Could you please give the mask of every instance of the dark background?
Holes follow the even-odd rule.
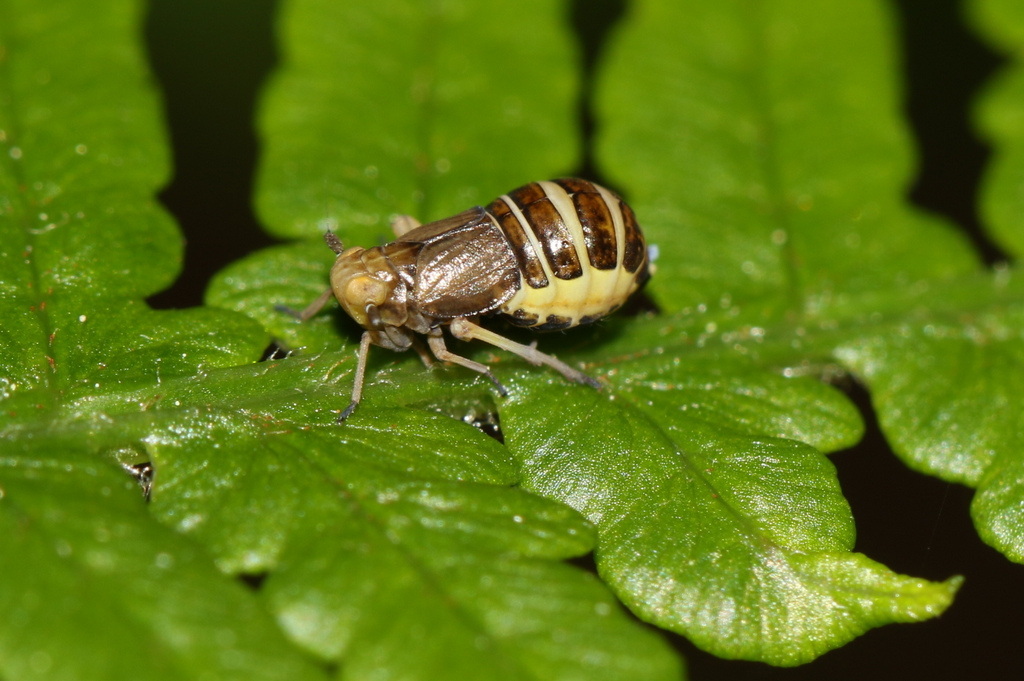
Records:
[[[779,670],[762,664],[721,660],[700,651],[678,636],[671,639],[687,658],[693,680],[815,679],[850,680],[1003,678],[1020,668],[1019,646],[1024,645],[1024,570],[980,542],[968,516],[972,490],[910,472],[892,455],[879,431],[865,392],[850,388],[868,421],[868,433],[861,445],[833,456],[859,527],[856,549],[902,573],[935,579],[964,574],[967,580],[954,604],[942,618],[918,624],[882,626],[807,666]],[[182,226],[188,241],[184,273],[175,286],[150,300],[157,307],[198,306],[207,281],[221,266],[272,242],[253,218],[250,197],[258,149],[251,119],[260,88],[276,59],[272,28],[276,3],[271,0],[152,0],[146,32],[152,65],[164,94],[175,159],[175,178],[160,197]],[[967,30],[955,0],[898,0],[894,4],[902,25],[907,96],[905,106],[921,152],[919,176],[909,195],[912,202],[948,217],[969,232],[989,264],[1005,259],[1002,253],[980,233],[975,202],[978,183],[989,152],[972,131],[969,118],[971,101],[1002,61]],[[572,14],[590,67],[609,26],[623,13],[623,1],[576,0]],[[592,134],[594,125],[584,100],[579,107],[585,130]],[[579,172],[600,180],[589,162]]]

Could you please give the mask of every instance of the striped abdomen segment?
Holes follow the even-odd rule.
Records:
[[[542,330],[561,329],[595,321],[619,307],[647,278],[647,251],[645,241],[631,209],[611,191],[585,180],[568,178],[528,184],[497,199],[486,208],[508,240],[516,259],[522,281],[517,293],[499,309],[516,324]]]

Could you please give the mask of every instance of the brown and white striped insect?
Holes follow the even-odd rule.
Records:
[[[370,344],[401,352],[413,346],[428,365],[432,362],[414,334],[424,334],[433,357],[477,371],[490,379],[504,396],[508,392],[485,365],[449,352],[441,330],[446,324],[454,337],[466,341],[478,339],[515,354],[533,364],[550,366],[572,381],[601,387],[594,379],[530,345],[522,345],[477,325],[478,316],[502,314],[510,323],[540,331],[560,330],[597,321],[622,305],[647,279],[650,271],[646,243],[631,209],[613,192],[583,179],[570,178],[530,183],[494,200],[485,208],[477,206],[452,217],[420,226],[412,217],[402,216],[394,221],[395,242],[367,249],[358,246],[345,249],[333,232],[325,235],[326,244],[338,255],[330,273],[331,287],[299,315],[304,321],[318,312],[333,294],[350,317],[363,327],[351,402],[338,418],[340,424],[360,403]]]

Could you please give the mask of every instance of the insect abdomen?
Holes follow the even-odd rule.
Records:
[[[499,309],[515,324],[540,330],[563,329],[595,321],[617,309],[648,277],[647,248],[632,211],[622,200],[610,191],[586,180],[569,178],[528,184],[496,199],[485,210],[494,218],[511,245],[517,262],[521,279],[519,290]]]

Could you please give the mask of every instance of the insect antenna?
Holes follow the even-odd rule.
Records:
[[[340,239],[331,231],[326,231],[324,235],[324,239],[327,244],[336,255],[340,255],[344,252],[344,247]]]
[[[329,287],[315,300],[304,309],[300,311],[285,305],[275,305],[275,310],[289,315],[301,321],[306,321],[311,318],[320,311],[333,295],[333,290]],[[344,252],[344,247],[340,239],[331,231],[327,231],[324,235],[324,239],[327,244],[336,255],[340,255]]]

